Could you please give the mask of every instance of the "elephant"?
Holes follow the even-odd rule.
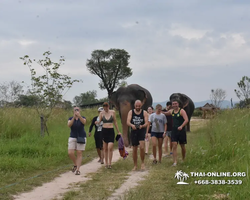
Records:
[[[130,129],[127,124],[127,120],[128,112],[132,109],[134,109],[134,104],[136,100],[141,100],[142,104],[142,109],[146,111],[149,106],[152,106],[153,99],[149,91],[139,85],[135,84],[131,84],[126,87],[121,87],[111,94],[109,99],[111,104],[113,104],[118,111],[121,119],[122,127],[122,133],[124,141],[124,143],[126,147],[130,145]]]
[[[174,93],[169,97],[171,98],[169,98],[172,103],[175,99],[176,100],[179,102],[179,106],[185,110],[187,114],[189,121],[187,125],[186,126],[186,130],[189,131],[190,131],[190,123],[191,117],[194,111],[195,107],[193,102],[187,95],[180,93]]]

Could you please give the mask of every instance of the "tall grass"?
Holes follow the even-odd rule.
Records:
[[[40,117],[34,109],[30,108],[1,108],[0,113],[0,188],[5,187],[6,185],[15,183],[38,174],[41,174],[65,165],[70,165],[67,169],[71,168],[71,162],[67,154],[68,138],[70,134],[70,128],[67,126],[68,118],[73,115],[73,110],[68,111],[61,109],[55,109],[48,121],[48,126],[49,134],[42,137],[40,135]],[[85,128],[87,135],[92,118],[98,114],[96,109],[88,109],[81,111],[81,114],[86,117],[87,121]],[[94,155],[91,157],[96,157],[94,141],[94,136],[88,137],[87,142],[86,151],[82,154],[87,159],[86,155]],[[0,199],[4,199],[2,193],[7,191],[1,188],[0,193]],[[23,191],[23,188],[18,189]]]

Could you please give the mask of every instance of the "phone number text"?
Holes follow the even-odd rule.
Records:
[[[242,180],[195,180],[194,183],[200,185],[210,185],[208,184],[215,185],[241,185],[243,183]]]

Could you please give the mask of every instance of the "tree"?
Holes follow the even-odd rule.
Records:
[[[15,105],[17,106],[21,106],[30,107],[37,106],[39,101],[39,97],[35,95],[19,95],[18,99],[15,101]]]
[[[13,80],[8,83],[5,82],[0,84],[0,94],[1,100],[5,101],[6,102],[13,102],[18,99],[18,96],[22,94],[23,94],[24,90],[23,91],[23,86],[19,83]]]
[[[97,95],[97,91],[95,90],[92,91],[88,91],[85,93],[81,93],[80,96],[75,96],[73,100],[74,105],[79,106],[86,104],[95,103],[99,101],[96,99]]]
[[[97,75],[101,80],[99,84],[100,89],[106,89],[108,93],[108,98],[111,95],[115,88],[119,86],[120,82],[121,81],[126,79],[132,75],[132,69],[128,67],[130,55],[124,50],[122,49],[111,49],[106,51],[102,50],[97,50],[93,51],[91,55],[91,59],[88,59],[86,65],[91,74]]]
[[[222,89],[218,88],[215,90],[213,89],[211,90],[210,99],[212,103],[215,107],[219,108],[221,107],[221,103],[223,102],[226,97],[226,91]]]
[[[29,67],[31,75],[31,88],[29,91],[31,95],[37,96],[39,100],[35,106],[37,111],[40,116],[41,120],[41,135],[44,136],[44,131],[46,130],[48,134],[48,132],[46,123],[57,103],[60,102],[63,96],[66,89],[70,89],[75,82],[79,82],[79,80],[71,80],[71,77],[67,76],[68,75],[60,74],[58,71],[61,65],[64,64],[65,58],[61,56],[58,63],[51,61],[50,57],[51,53],[50,51],[47,51],[43,54],[44,58],[36,62],[43,68],[45,74],[39,75],[41,76],[37,75],[37,71],[32,66],[33,63],[29,56],[27,55],[19,58],[23,60],[25,66],[26,65]],[[37,60],[33,59],[34,63]]]
[[[246,76],[243,76],[241,80],[237,83],[239,90],[234,90],[237,96],[240,100],[240,102],[242,102],[243,107],[250,105],[250,78]]]

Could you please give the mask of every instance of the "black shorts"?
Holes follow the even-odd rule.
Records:
[[[103,141],[106,143],[114,143],[115,134],[114,129],[115,128],[102,128]]]
[[[177,128],[173,128],[172,130],[171,137],[171,142],[176,142],[180,144],[187,144],[186,133],[186,131],[184,127],[183,129],[179,131]]]
[[[94,136],[95,140],[96,148],[101,149],[103,148],[103,136],[102,131],[97,131]]]
[[[145,140],[145,136],[146,130],[144,129],[141,129],[137,130],[131,130],[131,138],[132,146],[137,146],[139,145],[139,141],[143,141]]]
[[[151,132],[151,137],[162,138],[163,138],[163,136],[164,132]]]

